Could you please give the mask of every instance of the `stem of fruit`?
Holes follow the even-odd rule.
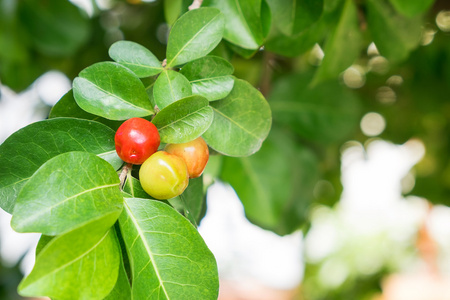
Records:
[[[127,176],[129,172],[132,168],[133,165],[131,163],[127,163],[122,169],[122,170],[119,176],[120,182],[120,190],[123,190],[123,187],[125,183]]]

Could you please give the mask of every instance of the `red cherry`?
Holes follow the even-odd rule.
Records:
[[[118,129],[115,135],[115,145],[118,156],[125,162],[138,165],[141,164],[154,153],[156,152],[160,144],[160,137],[157,129],[155,125],[149,121],[141,118],[131,118],[123,123]]]

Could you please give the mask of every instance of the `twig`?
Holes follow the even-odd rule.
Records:
[[[202,4],[203,0],[194,0],[192,4],[188,7],[189,11],[195,9],[200,8],[200,7]]]
[[[119,176],[120,182],[120,190],[123,190],[123,187],[125,183],[126,178],[129,172],[132,168],[133,165],[131,163],[127,163],[122,169],[122,170]]]

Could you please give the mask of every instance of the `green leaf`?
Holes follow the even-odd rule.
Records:
[[[144,191],[141,185],[139,180],[135,178],[129,173],[128,173],[126,182],[125,183],[123,187],[123,191],[131,196],[131,197],[135,198],[154,199]]]
[[[225,18],[225,24],[224,39],[243,48],[250,49],[257,49],[262,45],[264,37],[263,30],[263,26],[261,20],[261,0],[203,0],[203,6],[206,6],[218,8],[223,14]]]
[[[202,176],[188,180],[189,184],[185,191],[179,196],[168,200],[171,205],[180,212],[197,228],[203,216],[203,212],[206,204],[206,198],[204,194],[203,187],[203,177]]]
[[[36,258],[39,254],[49,242],[55,238],[54,236],[42,235],[41,236],[36,247],[36,248],[35,252]]]
[[[214,257],[195,228],[182,216],[169,206],[158,201],[134,198],[126,198],[123,212],[119,219],[121,229],[130,258],[133,276],[132,295],[133,299],[217,299],[219,286],[216,262]]]
[[[346,0],[345,4],[342,11],[340,19],[335,29],[328,39],[325,46],[324,51],[325,55],[320,67],[314,77],[313,84],[329,79],[337,78],[339,74],[354,63],[354,62],[359,56],[362,43],[362,36],[359,27],[358,12],[353,0]]]
[[[34,123],[23,128],[11,135],[0,147],[0,199],[0,206],[6,211],[10,213],[13,211],[15,200],[22,187],[39,167],[52,158],[63,153],[73,151],[84,151],[96,154],[101,157],[106,159],[117,170],[123,163],[117,155],[115,149],[114,138],[115,132],[110,128],[102,124],[92,121],[68,118],[55,118]]]
[[[168,105],[177,101],[182,98],[187,97],[192,95],[192,88],[187,78],[183,75],[177,72],[170,70],[164,70],[158,77],[155,83],[153,88],[153,92],[154,100],[159,109],[163,110],[162,109]]]
[[[318,178],[318,160],[310,150],[297,144],[291,136],[280,130],[273,129],[267,140],[263,144],[260,151],[249,157],[239,158],[224,157],[221,178],[232,185],[244,206],[246,215],[249,220],[259,226],[281,235],[291,233],[300,227],[305,221],[307,217],[307,210],[313,198],[313,190]]]
[[[104,300],[130,300],[131,298],[131,287],[130,282],[128,277],[123,258],[121,257],[119,265],[118,277],[114,287],[112,290]],[[118,235],[117,232],[116,230],[116,234]]]
[[[218,100],[227,96],[233,88],[234,83],[234,79],[231,75],[234,71],[233,67],[229,62],[222,58],[215,56],[206,56],[188,63],[181,69],[180,73],[184,75],[190,82],[192,86],[192,92],[195,94],[202,95],[210,101]]]
[[[161,64],[157,57],[149,50],[143,46],[137,43],[129,41],[116,41],[109,49],[109,56],[114,60],[124,66],[128,68],[135,73],[138,77],[142,78],[151,76],[159,74],[163,69]]]
[[[367,0],[367,17],[368,27],[372,35],[374,41],[381,55],[385,56],[389,60],[393,62],[400,62],[407,58],[410,52],[418,46],[421,36],[421,23],[420,18],[408,18],[397,14],[389,4],[384,1],[376,0]]]
[[[227,97],[221,100],[212,102],[210,104],[214,112],[214,120],[209,128],[203,135],[203,137],[209,146],[220,153],[230,156],[247,156],[256,152],[260,148],[262,143],[267,136],[271,126],[271,111],[269,106],[263,95],[256,89],[247,82],[239,79],[235,79],[235,83],[232,91]]]
[[[171,67],[183,64],[206,55],[213,50],[222,39],[224,27],[224,19],[219,10],[212,8],[199,8],[186,13],[176,21],[169,35],[167,49],[167,66]]]
[[[120,250],[117,238],[113,229],[105,229],[105,223],[111,225],[111,218],[107,217],[57,237],[50,241],[37,257],[35,266],[30,274],[20,283],[18,290],[20,295],[30,297],[48,296],[54,299],[66,300],[75,299],[85,299],[100,300],[105,298],[113,288],[118,278],[120,255]]]
[[[87,42],[90,34],[90,26],[88,18],[82,14],[80,9],[68,1],[51,0],[45,1],[24,0],[19,2],[20,23],[25,27],[29,37],[38,50],[43,54],[47,56],[67,56],[74,55],[79,48]]]
[[[106,125],[116,131],[122,123],[121,121],[115,121],[109,120],[87,112],[80,108],[76,102],[71,88],[71,90],[64,95],[52,108],[49,114],[49,118],[67,117],[83,119],[96,121]]]
[[[169,105],[159,112],[152,121],[153,123],[158,129],[162,143],[183,143],[188,142],[202,135],[210,126],[213,120],[214,114],[211,107],[208,106],[210,102],[205,98],[194,94],[193,96],[187,97]]]
[[[74,78],[73,87],[74,96],[78,105],[84,110],[90,113],[114,120],[125,120],[134,117],[143,117],[153,114],[153,109],[146,93],[144,85],[133,72],[117,63],[111,62],[101,62],[90,66],[80,72],[79,77]]]
[[[406,16],[412,17],[425,12],[429,9],[434,2],[434,0],[422,0],[418,1],[404,0],[390,0],[391,3],[395,8],[398,12]]]
[[[267,0],[269,6],[271,10],[274,19],[273,26],[276,26],[284,35],[291,36],[299,33],[310,27],[314,23],[318,20],[322,13],[324,4],[322,0]]]
[[[318,41],[321,41],[328,32],[330,28],[336,28],[340,15],[341,9],[341,5],[331,8],[327,8],[327,5],[324,5],[324,10],[320,19],[315,23],[306,29],[296,34],[289,36],[282,33],[276,25],[278,22],[275,15],[274,25],[268,38],[265,44],[265,49],[285,56],[294,57],[309,51]],[[338,4],[341,4],[342,0],[334,1]],[[327,0],[325,4],[329,3]]]
[[[330,143],[343,140],[348,138],[349,134],[357,130],[361,116],[359,100],[347,89],[342,86],[336,81],[330,81],[311,87],[309,85],[311,78],[310,74],[299,74],[284,77],[279,79],[275,84],[269,98],[271,107],[273,114],[274,122],[288,126],[299,135],[309,140],[314,140],[326,143]]]
[[[52,158],[36,171],[23,187],[17,198],[11,222],[12,228],[18,232],[40,232],[47,235],[57,235],[68,231],[108,214],[116,214],[117,218],[122,208],[123,199],[119,189],[119,179],[116,172],[110,164],[93,154],[84,152],[68,152]]]

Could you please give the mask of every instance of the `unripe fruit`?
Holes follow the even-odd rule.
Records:
[[[142,165],[139,172],[139,178],[143,189],[151,196],[156,199],[162,200],[163,199],[169,199],[180,195],[187,188],[189,181],[189,177],[186,165],[182,158],[163,151],[158,151],[148,158]]]
[[[198,177],[202,174],[205,167],[208,161],[209,157],[209,151],[206,142],[200,137],[196,139],[186,143],[176,144],[167,144],[164,150],[179,157],[183,158],[187,166],[188,172],[190,178],[194,178]]]
[[[115,143],[116,151],[120,158],[125,162],[138,165],[141,164],[154,153],[156,152],[160,144],[160,137],[157,129],[155,125],[149,121],[141,118],[131,118],[123,123],[118,129],[115,135]]]

